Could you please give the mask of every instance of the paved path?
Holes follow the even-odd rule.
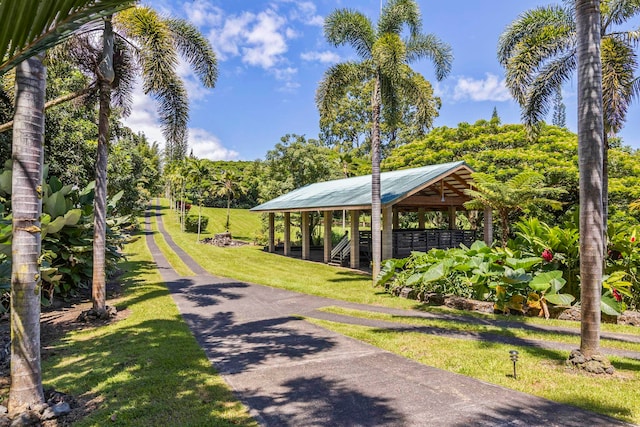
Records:
[[[168,243],[196,275],[182,278],[172,269],[153,240],[152,233],[147,233],[147,243],[162,275],[185,321],[215,367],[256,419],[264,426],[578,426],[617,426],[629,425],[607,417],[420,364],[319,327],[300,319],[304,316],[369,324],[380,327],[399,328],[398,324],[368,321],[318,312],[318,308],[330,305],[407,314],[403,311],[354,304],[215,277],[209,274],[174,243],[164,229],[158,214],[158,226]],[[429,317],[428,313],[408,312],[412,315]],[[447,334],[431,328],[422,332]],[[150,226],[147,216],[147,231]]]

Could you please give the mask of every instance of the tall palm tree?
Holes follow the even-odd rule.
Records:
[[[502,230],[501,239],[502,247],[505,248],[509,237],[509,214],[525,209],[531,206],[548,206],[555,209],[562,207],[560,202],[552,198],[567,191],[560,188],[544,187],[544,178],[541,174],[530,171],[525,171],[505,182],[499,181],[493,176],[481,173],[473,173],[474,189],[464,189],[465,194],[474,199],[464,204],[467,209],[481,209],[487,207],[497,212],[501,225]]]
[[[603,196],[602,180],[603,168],[604,136],[602,72],[600,45],[601,29],[600,4],[599,0],[576,0],[576,20],[578,83],[578,141],[580,204],[580,271],[581,293],[581,342],[580,349],[584,356],[589,357],[599,352],[601,287],[604,256],[603,230],[605,226],[602,200]]]
[[[96,48],[87,37],[79,38],[68,52],[81,64],[84,71],[94,75],[99,89],[100,108],[99,117],[99,133],[96,166],[96,186],[94,213],[93,283],[92,288],[93,309],[100,318],[107,314],[105,291],[106,287],[105,260],[107,193],[107,166],[110,106],[112,99],[112,89],[116,90],[115,99],[128,112],[134,75],[132,71],[139,70],[143,80],[144,91],[154,96],[159,102],[160,117],[166,142],[165,154],[169,160],[184,158],[187,147],[188,98],[184,84],[177,73],[178,52],[190,63],[204,86],[213,87],[217,78],[217,61],[210,44],[195,27],[183,20],[161,17],[150,7],[134,7],[113,17],[116,32],[109,17],[105,18],[101,50]]]
[[[12,247],[13,265],[21,268],[12,270],[11,285],[11,384],[8,406],[9,414],[16,414],[28,408],[44,402],[41,378],[40,349],[40,327],[39,260],[41,243],[40,216],[42,209],[41,195],[44,129],[45,69],[38,55],[71,35],[77,28],[130,5],[133,1],[121,0],[53,0],[49,2],[0,0],[0,28],[6,29],[0,32],[0,74],[16,66],[16,86],[12,158],[13,162],[12,183],[13,234]]]
[[[498,47],[498,59],[506,70],[506,84],[522,108],[522,120],[531,127],[543,119],[553,105],[558,88],[573,76],[577,66],[577,14],[575,0],[565,0],[565,6],[544,6],[525,12],[506,28],[500,37]],[[600,0],[600,50],[602,65],[602,86],[604,131],[603,166],[603,206],[605,217],[605,231],[608,206],[608,139],[618,133],[626,121],[627,109],[634,98],[640,96],[640,78],[636,76],[638,70],[637,47],[640,40],[640,32],[635,28],[626,32],[619,27],[640,14],[640,3],[636,0]]]
[[[222,197],[226,197],[227,206],[227,210],[225,228],[227,232],[229,232],[230,226],[230,210],[231,200],[240,193],[246,191],[239,181],[237,174],[230,170],[226,170],[221,173],[213,183],[216,195]]]
[[[209,161],[206,159],[188,158],[188,166],[187,179],[194,193],[198,203],[198,225],[197,238],[196,242],[200,242],[201,226],[201,212],[202,202],[207,192],[207,190],[211,185],[208,179],[210,175],[209,165]]]
[[[325,74],[317,90],[316,101],[321,112],[328,110],[335,101],[341,99],[350,85],[365,81],[373,81],[371,150],[372,164],[372,270],[374,281],[380,270],[381,259],[380,138],[380,127],[382,107],[392,126],[397,119],[401,96],[409,98],[416,107],[418,121],[426,120],[429,113],[427,107],[431,98],[423,86],[417,84],[409,63],[422,58],[429,58],[434,62],[437,80],[444,78],[450,70],[452,59],[451,48],[434,35],[421,34],[422,26],[419,8],[415,0],[391,0],[384,6],[376,28],[368,17],[354,10],[338,8],[325,19],[324,30],[327,41],[337,47],[347,44],[353,46],[360,58],[360,62],[346,62],[332,66]],[[403,40],[401,35],[406,26],[409,31],[409,37]]]

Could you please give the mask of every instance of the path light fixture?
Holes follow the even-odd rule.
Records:
[[[518,360],[518,351],[514,350],[510,350],[509,352],[511,361],[513,362],[513,378],[517,380],[516,364]]]

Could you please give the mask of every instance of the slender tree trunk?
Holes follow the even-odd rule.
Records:
[[[198,226],[197,239],[197,243],[200,242],[201,224],[201,201],[198,206]]]
[[[11,383],[8,406],[10,414],[17,414],[34,405],[44,403],[41,375],[40,342],[40,302],[39,258],[41,250],[42,176],[44,149],[44,108],[46,71],[39,58],[31,58],[20,63],[16,68],[16,102],[15,106],[12,158],[13,162],[11,203],[13,212],[12,239],[11,314]]]
[[[371,140],[372,146],[371,150],[372,154],[372,208],[371,221],[372,243],[372,275],[374,283],[379,273],[381,266],[381,194],[380,171],[380,124],[381,94],[380,81],[379,77],[375,80],[372,98],[372,136]]]
[[[107,167],[111,89],[111,84],[114,78],[113,61],[113,53],[114,37],[110,17],[105,19],[103,39],[103,58],[99,68],[99,132],[96,163],[96,177],[94,207],[94,231],[93,254],[93,281],[92,292],[93,308],[100,317],[106,316],[106,278],[105,267],[106,233],[107,195]]]
[[[226,227],[226,231],[229,232],[230,224],[230,203],[231,201],[229,193],[227,196],[227,210]]]
[[[578,147],[580,190],[580,269],[581,291],[581,352],[588,357],[599,352],[601,286],[603,263],[603,230],[604,226],[603,203],[603,162],[604,144],[602,90],[602,78],[600,48],[600,0],[576,0],[576,16],[578,47]]]

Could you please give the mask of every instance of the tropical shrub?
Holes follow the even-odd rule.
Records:
[[[444,250],[433,249],[426,253],[415,252],[407,259],[387,261],[377,279],[377,285],[386,285],[388,291],[395,293],[399,287],[413,287],[418,293],[435,292],[479,299],[494,301],[494,310],[506,313],[524,313],[530,308],[538,309],[541,315],[549,316],[548,304],[567,306],[575,299],[572,295],[559,293],[565,283],[561,271],[555,270],[555,266],[540,256],[524,256],[519,252],[506,249],[488,247],[484,242],[477,241],[469,248],[463,247]]]
[[[42,299],[44,304],[50,303],[54,296],[65,298],[75,295],[82,288],[89,287],[92,279],[93,257],[93,213],[94,183],[90,184],[82,190],[70,185],[63,185],[56,176],[46,179],[43,188],[42,241],[41,257]],[[8,161],[0,175],[0,291],[3,310],[8,307],[8,292],[10,288],[11,264],[11,225],[10,200],[11,165]],[[108,276],[113,274],[117,268],[117,263],[123,256],[121,250],[130,237],[128,232],[132,226],[132,217],[114,217],[116,205],[122,193],[119,193],[109,199],[108,207],[106,257],[106,271]]]
[[[185,231],[190,232],[197,233],[198,231],[199,215],[187,215],[185,219]],[[200,216],[200,232],[205,231],[207,227],[209,219],[208,216]]]

